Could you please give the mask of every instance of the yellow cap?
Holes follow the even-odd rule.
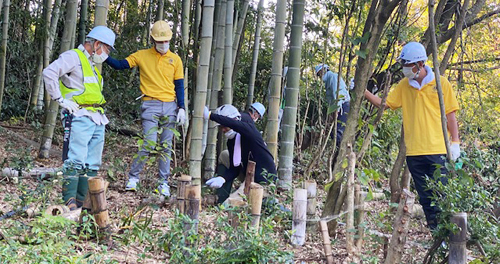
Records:
[[[152,38],[156,41],[169,41],[172,37],[172,32],[170,28],[170,27],[166,21],[161,20],[156,22],[155,22],[151,30],[151,34]]]

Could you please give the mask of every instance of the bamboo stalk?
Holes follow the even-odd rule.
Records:
[[[333,264],[334,262],[334,260],[331,246],[330,237],[328,231],[327,222],[324,220],[319,221],[321,233],[322,234],[324,250],[327,263],[328,264]]]
[[[411,211],[414,203],[415,197],[413,194],[406,189],[402,190],[400,201],[393,225],[393,231],[389,246],[385,260],[384,264],[392,264],[401,263],[401,260],[408,231],[408,226],[410,221],[411,215]]]
[[[97,224],[101,228],[107,228],[109,225],[109,216],[107,207],[107,203],[105,194],[107,185],[106,181],[100,177],[92,177],[88,179],[89,190],[89,194],[91,203],[92,213]]]
[[[263,188],[260,184],[256,183],[251,183],[250,187],[249,196],[250,210],[252,218],[251,225],[251,227],[256,228],[254,229],[258,230],[260,221],[262,202],[263,196],[263,192],[264,192]]]
[[[186,190],[186,186],[190,184],[191,180],[191,176],[187,175],[182,175],[179,181],[178,186],[177,203],[177,207],[180,213],[183,214],[185,211],[185,206]]]
[[[247,197],[249,195],[251,184],[254,182],[255,170],[256,163],[253,161],[249,161],[247,167],[246,175],[245,180],[245,184],[244,193]]]
[[[364,218],[365,213],[364,208],[364,198],[361,193],[361,189],[360,184],[355,184],[355,207],[357,211],[357,214],[355,220],[355,225],[357,228],[357,237],[355,241],[355,245],[358,251],[362,252],[363,241],[364,233],[364,229],[362,225]]]
[[[302,246],[305,242],[306,221],[307,203],[307,189],[301,189],[295,188],[294,193],[293,209],[292,213],[293,215],[292,228],[293,234],[291,238],[291,243],[296,246]]]
[[[352,148],[347,148],[349,149],[348,160],[348,168],[347,183],[346,187],[347,191],[346,204],[347,209],[346,224],[346,245],[348,254],[351,258],[356,252],[356,249],[354,245],[354,235],[353,231],[354,229],[354,178],[356,158],[356,154],[352,150]]]
[[[70,211],[70,210],[67,206],[63,205],[50,205],[45,211],[46,214],[54,216],[61,215],[65,213],[71,212]]]
[[[316,208],[317,184],[315,180],[306,180],[308,181],[304,182],[304,187],[307,191],[307,219],[314,219],[316,212]],[[315,229],[316,225],[315,222],[309,221],[306,225],[310,231]]]

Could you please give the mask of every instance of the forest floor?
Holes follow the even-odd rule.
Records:
[[[113,230],[117,231],[122,224],[123,219],[135,213],[139,207],[142,199],[155,194],[127,192],[124,191],[127,167],[136,153],[136,139],[111,132],[107,132],[103,160],[105,169],[100,171],[100,176],[106,177],[110,184],[107,194],[109,213]],[[368,231],[362,249],[358,249],[359,257],[365,260],[361,263],[383,263],[384,253],[387,249],[387,238],[380,234],[390,235],[393,218],[390,208],[388,195],[383,199],[365,202],[366,216],[365,220]],[[4,129],[0,128],[0,162],[4,161],[2,167],[8,166],[18,154],[27,153],[24,159],[32,162],[34,167],[61,167],[62,163],[56,152],[50,159],[44,160],[37,159],[38,145],[33,146],[24,139],[39,142],[43,130],[28,126],[16,125]],[[402,263],[422,263],[424,257],[433,241],[431,234],[425,226],[425,219],[420,217],[411,219]],[[150,253],[144,243],[132,243],[128,245],[117,244],[106,251],[106,257],[115,260],[119,263],[168,263],[168,254],[156,253]],[[287,235],[276,234],[280,239],[280,246],[282,251],[294,251],[294,263],[325,263],[322,239],[319,230],[308,232],[305,245],[297,248],[291,246]],[[14,201],[23,194],[16,182],[11,179],[0,177],[0,216],[12,210]],[[169,232],[166,222],[174,216],[174,206],[167,204],[163,204],[153,212],[151,228],[165,232]],[[342,223],[338,227],[337,236],[331,238],[335,263],[348,263],[346,250],[345,227]],[[213,235],[207,226],[214,221],[214,211],[204,206],[201,211],[199,228],[200,232],[208,236]],[[97,252],[102,249],[94,239],[77,241],[79,254],[85,255],[90,252]],[[326,194],[322,184],[318,182],[317,218],[319,218]],[[50,195],[53,200],[61,202],[60,197],[61,184],[59,180],[52,180],[53,186]],[[25,187],[34,189],[37,184],[36,178],[27,177],[20,180]],[[53,143],[53,149],[61,151],[61,131],[56,129],[57,134]],[[279,232],[291,229],[291,225],[275,229]],[[0,232],[8,226],[0,221]],[[292,204],[284,201],[284,205],[291,210]],[[383,188],[386,192],[389,188],[386,182]],[[26,222],[30,219],[22,219],[18,217],[19,221]],[[176,178],[170,184],[176,186]],[[176,189],[172,187],[172,194],[175,195]],[[0,236],[0,249],[3,243]],[[2,124],[5,128],[8,124]]]

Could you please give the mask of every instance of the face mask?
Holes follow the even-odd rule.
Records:
[[[100,64],[104,62],[108,57],[108,54],[102,50],[101,54],[99,56],[95,51],[94,54],[92,56],[92,61],[95,63]],[[102,49],[102,46],[99,47]]]
[[[168,52],[169,48],[169,43],[158,43],[154,44],[156,45],[156,50],[162,54],[164,54]]]
[[[412,70],[414,66],[410,66],[412,67],[403,67],[402,69],[404,76],[411,80],[411,79],[415,79],[419,76],[415,73],[414,74]]]
[[[237,134],[234,130],[230,130],[225,133],[225,137],[228,139],[233,139],[236,135]]]

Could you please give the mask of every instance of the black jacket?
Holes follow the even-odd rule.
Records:
[[[254,181],[258,183],[268,181],[274,181],[277,175],[276,166],[272,155],[268,149],[260,133],[257,129],[254,122],[249,122],[246,117],[242,118],[242,121],[211,113],[210,120],[214,121],[222,125],[230,128],[241,135],[241,149],[242,167],[240,166],[235,168],[233,164],[233,156],[235,139],[228,139],[227,144],[230,156],[230,162],[231,166],[224,176],[226,181],[231,180],[237,177],[241,169],[246,170],[249,159],[257,163],[256,165]]]

